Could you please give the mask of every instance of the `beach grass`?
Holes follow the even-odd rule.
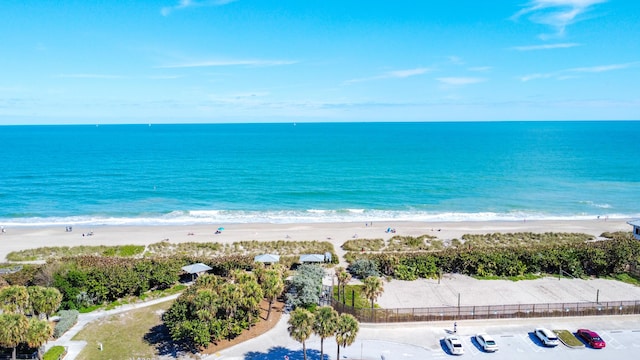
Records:
[[[139,245],[103,246],[105,245],[95,246],[84,246],[66,247],[67,246],[58,247],[44,247],[11,252],[6,256],[8,261],[43,261],[55,258],[90,255],[111,257],[115,256],[122,257],[132,257],[140,255],[144,252],[145,246]]]
[[[422,235],[417,237],[407,236],[394,236],[389,239],[386,251],[424,251],[433,250],[431,242],[437,243],[436,248],[440,248],[442,243],[442,242],[433,236],[427,235]]]
[[[130,311],[126,313],[113,315],[89,324],[75,336],[72,340],[83,340],[88,343],[76,359],[120,359],[157,358],[157,350],[154,344],[147,340],[154,329],[158,329],[162,324],[161,314],[169,308],[173,302],[168,301],[155,305]],[[102,350],[99,348],[102,343]]]
[[[422,235],[417,237],[396,235],[392,237],[387,241],[383,239],[356,239],[348,240],[341,246],[343,250],[348,251],[376,251],[374,252],[385,251],[401,252],[412,251],[427,251],[440,250],[444,248],[444,244],[442,240],[430,235]]]
[[[295,241],[291,240],[261,241],[252,240],[248,241],[241,241],[225,244],[214,242],[201,243],[197,242],[191,242],[173,243],[166,241],[158,243],[150,244],[147,249],[146,256],[172,256],[176,254],[194,256],[209,256],[240,255],[255,255],[267,253],[282,255],[298,255],[308,253],[322,253],[329,252],[334,253],[333,245],[329,242],[325,241]]]
[[[478,235],[480,234],[466,234],[462,236],[462,240],[465,246],[476,247],[498,247],[527,246],[541,244],[553,244],[560,245],[582,243],[596,239],[593,235],[578,233],[544,232],[546,233],[521,232],[519,233],[493,233]]]
[[[376,239],[358,239],[348,240],[341,245],[342,249],[346,251],[362,251],[360,250],[369,251],[380,251],[384,249],[386,245],[384,240],[380,238]]]

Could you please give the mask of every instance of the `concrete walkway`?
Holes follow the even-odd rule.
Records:
[[[176,294],[143,302],[123,305],[111,310],[99,310],[89,313],[79,315],[77,323],[60,337],[54,341],[50,342],[45,345],[45,352],[54,346],[63,346],[67,348],[67,355],[65,356],[65,360],[74,360],[86,345],[87,345],[85,341],[78,341],[72,340],[86,325],[98,319],[117,314],[133,310],[150,306],[164,302],[174,300],[179,297],[180,293]]]

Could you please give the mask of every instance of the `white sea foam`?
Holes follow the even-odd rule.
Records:
[[[592,207],[604,209],[609,209],[613,207],[611,205],[606,203],[602,204],[595,203],[592,201],[582,201],[581,204],[585,204],[590,206]]]
[[[514,212],[506,213],[484,212],[474,213],[454,212],[398,211],[357,209],[327,210],[311,209],[302,211],[294,210],[264,211],[209,210],[175,211],[155,216],[123,217],[114,216],[110,217],[92,216],[57,217],[44,217],[0,219],[0,223],[4,226],[49,226],[84,225],[91,226],[108,225],[117,226],[213,224],[232,223],[319,223],[342,222],[399,221],[445,222],[482,221],[516,221],[539,220],[590,220],[605,216],[611,219],[624,219],[640,217],[640,213],[634,214],[605,214],[601,215],[587,214],[564,215],[560,214],[548,214],[529,212]]]

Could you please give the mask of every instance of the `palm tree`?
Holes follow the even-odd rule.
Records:
[[[303,347],[303,354],[304,360],[307,360],[306,349],[306,341],[310,336],[312,332],[314,321],[314,315],[309,311],[303,308],[298,307],[291,314],[288,324],[289,324],[288,331],[291,337],[297,341],[302,343]]]
[[[247,310],[247,314],[249,322],[249,327],[253,326],[253,315],[258,315],[259,317],[260,303],[264,296],[263,290],[254,278],[244,283],[240,284],[242,291],[245,295],[241,300],[242,306]]]
[[[324,360],[323,343],[324,339],[334,335],[336,331],[337,327],[338,317],[338,313],[333,308],[328,306],[324,306],[316,309],[314,322],[313,325],[313,332],[321,338],[321,355],[320,359]]]
[[[339,316],[337,324],[337,328],[335,334],[336,341],[337,345],[337,355],[336,359],[340,359],[340,346],[345,347],[351,345],[355,340],[359,329],[359,325],[357,319],[353,316],[349,314],[344,313]]]
[[[264,273],[264,280],[262,284],[264,295],[269,302],[269,307],[267,316],[267,320],[269,319],[272,308],[273,303],[275,299],[281,295],[284,290],[284,282],[280,273],[276,271],[270,270]]]
[[[364,285],[363,290],[365,297],[371,301],[371,305],[372,313],[373,314],[374,305],[374,301],[383,293],[383,284],[381,278],[374,276],[370,276],[365,279],[363,283]]]
[[[241,300],[245,295],[242,288],[236,284],[228,283],[221,287],[220,296],[220,300],[221,302],[220,307],[225,310],[226,316],[227,316],[226,320],[227,324],[228,338],[231,339],[234,334],[233,328],[237,320],[236,317],[236,313],[240,304]]]
[[[343,304],[346,303],[346,295],[345,290],[346,284],[350,281],[352,277],[350,273],[345,270],[343,270],[339,275],[339,282],[341,283],[342,289],[342,300]]]
[[[26,342],[29,347],[38,349],[38,358],[42,359],[41,349],[42,345],[46,343],[53,333],[53,329],[47,321],[43,321],[38,319],[32,316],[29,320],[28,330],[25,337]]]
[[[0,346],[14,349],[13,350],[11,359],[16,360],[16,349],[19,344],[25,341],[26,336],[29,325],[29,323],[25,315],[8,313],[9,314],[0,314],[0,332]]]
[[[58,310],[62,299],[62,295],[58,289],[51,287],[31,286],[27,288],[29,296],[29,301],[30,307],[34,314],[39,316],[43,314],[46,315],[47,320],[51,314]]]
[[[29,302],[29,295],[26,287],[24,286],[15,285],[4,288],[0,291],[0,308],[9,313],[24,313],[24,310],[27,309]]]
[[[341,283],[342,285],[341,273],[345,270],[344,267],[340,266],[339,266],[335,268],[335,275],[338,282],[337,287],[338,285],[338,301],[340,301],[341,297],[340,298],[341,290]]]

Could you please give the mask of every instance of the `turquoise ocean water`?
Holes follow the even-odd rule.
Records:
[[[59,126],[0,126],[0,225],[19,226],[63,224],[122,224],[141,225],[254,222],[278,223],[397,220],[431,221],[553,219],[577,219],[601,217],[640,217],[640,122],[599,122],[377,123],[222,124]]]

